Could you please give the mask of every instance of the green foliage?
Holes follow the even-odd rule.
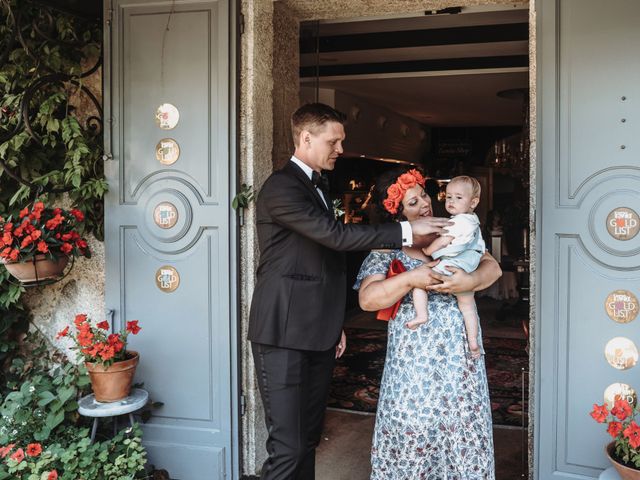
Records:
[[[232,201],[231,205],[233,209],[244,208],[248,208],[249,204],[254,200],[257,194],[253,187],[243,183],[239,191]]]
[[[11,377],[2,396],[0,408],[0,446],[13,445],[8,455],[0,461],[0,479],[42,480],[54,469],[62,480],[92,479],[99,480],[127,480],[144,477],[146,454],[141,444],[141,432],[138,426],[120,432],[113,438],[91,444],[85,418],[79,416],[77,412],[77,399],[88,392],[89,382],[84,366],[77,366],[68,362],[63,356],[50,348],[43,336],[37,333],[30,333],[25,341],[20,355],[14,358],[10,370]],[[26,452],[27,445],[35,443],[42,446],[42,454],[27,457],[20,461],[10,459],[11,455],[21,448]]]
[[[38,198],[50,205],[62,199],[63,191],[74,207],[86,213],[86,234],[92,233],[99,239],[103,239],[103,210],[102,199],[107,189],[103,171],[101,130],[81,117],[99,113],[79,109],[80,101],[91,105],[88,97],[81,89],[85,80],[79,76],[99,59],[102,36],[100,21],[77,18],[46,7],[44,2],[27,2],[23,0],[1,0],[0,5],[0,58],[7,61],[0,61],[0,158],[6,165],[6,169],[0,165],[0,217],[14,214]],[[12,282],[4,267],[0,266],[0,356],[16,346],[6,327],[27,317],[19,297],[24,289]],[[22,120],[22,108],[24,99],[28,97],[29,129]],[[11,176],[16,174],[31,185],[24,185]],[[57,80],[47,82],[42,79],[58,74]]]

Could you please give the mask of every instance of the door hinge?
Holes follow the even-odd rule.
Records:
[[[245,28],[244,16],[241,12],[238,17],[238,30],[240,35],[244,34]]]
[[[111,26],[113,17],[113,8],[109,8],[106,13],[107,13],[107,15],[106,22],[107,26]]]
[[[245,415],[246,409],[246,398],[244,394],[241,394],[240,397],[240,415],[243,416]]]

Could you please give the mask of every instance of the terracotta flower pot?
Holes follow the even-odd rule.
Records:
[[[628,467],[621,463],[613,457],[615,446],[615,442],[611,442],[606,446],[605,451],[607,456],[617,472],[623,480],[640,480],[640,470]]]
[[[33,282],[60,278],[69,260],[69,256],[60,256],[57,261],[47,258],[43,255],[37,255],[34,263],[33,259],[22,262],[3,262],[5,267],[11,275],[21,282]]]
[[[95,398],[98,402],[115,402],[128,396],[130,392],[133,379],[139,359],[139,354],[134,351],[128,351],[127,353],[130,358],[126,360],[114,363],[106,369],[100,364],[85,362],[87,368]]]

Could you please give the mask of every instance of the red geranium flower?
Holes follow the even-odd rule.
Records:
[[[10,444],[6,446],[0,448],[0,457],[5,458],[13,448],[16,445],[14,444]]]
[[[10,457],[13,461],[14,460],[18,463],[22,462],[22,461],[24,458],[24,452],[22,448],[20,448],[14,452]]]
[[[56,480],[58,479],[58,475],[56,470],[55,469],[51,471],[50,471],[47,477],[47,480]]]
[[[79,223],[80,222],[84,221],[85,218],[83,212],[77,209],[72,209],[70,212],[76,219]]]
[[[129,332],[135,335],[142,329],[138,325],[138,320],[127,321],[126,328],[127,332]]]
[[[102,321],[97,324],[97,328],[99,328],[103,330],[107,330],[109,329],[109,325],[108,321],[104,320],[105,321]]]
[[[61,252],[62,252],[67,255],[73,250],[73,246],[71,244],[64,242],[60,248]]]
[[[593,405],[593,411],[589,414],[599,423],[604,423],[609,412],[608,411],[606,405],[604,405],[600,406],[596,404]]]
[[[56,335],[56,339],[62,338],[67,336],[69,332],[69,326],[67,326]]]
[[[616,399],[615,402],[614,407],[611,411],[611,414],[618,418],[618,420],[623,421],[629,416],[631,415],[633,411],[627,400],[621,399]]]
[[[19,218],[23,218],[29,214],[29,210],[26,206],[25,208],[21,210],[19,214]]]
[[[622,430],[623,428],[622,423],[614,421],[613,421],[609,423],[609,425],[607,431],[613,438],[616,438]]]
[[[631,421],[631,422],[623,432],[624,436],[629,439],[629,443],[632,448],[637,449],[640,445],[640,427],[635,421]]]
[[[49,250],[48,246],[46,242],[41,240],[42,241],[39,241],[37,246],[37,250],[42,253],[47,253]]]
[[[26,450],[26,454],[31,457],[35,457],[39,455],[42,451],[42,446],[38,443],[32,443],[27,445]]]

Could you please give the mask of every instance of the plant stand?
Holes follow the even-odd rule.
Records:
[[[117,417],[120,415],[128,415],[130,426],[134,426],[135,421],[132,413],[146,406],[149,396],[146,390],[136,388],[131,390],[130,395],[116,402],[104,403],[96,401],[93,393],[80,399],[79,404],[78,413],[83,416],[94,418],[91,434],[91,443],[94,443],[99,418],[114,417],[114,435],[117,430]]]
[[[611,466],[602,472],[598,478],[600,480],[620,480],[621,478],[618,474],[613,466]]]

